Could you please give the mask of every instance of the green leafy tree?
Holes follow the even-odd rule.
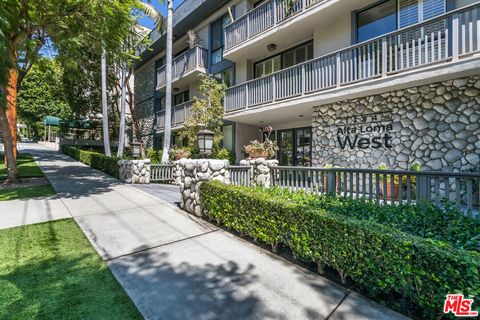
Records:
[[[64,93],[62,81],[63,77],[63,71],[60,65],[56,60],[49,58],[42,58],[35,63],[28,74],[22,82],[21,88],[18,99],[18,114],[20,119],[32,129],[34,138],[41,138],[43,127],[43,120],[45,116],[51,115],[66,119],[70,118],[71,114],[71,110]]]
[[[0,0],[0,23],[2,27],[0,34],[0,56],[2,56],[0,68],[0,85],[2,93],[0,107],[0,122],[5,148],[5,157],[8,168],[8,180],[15,180],[17,176],[16,163],[16,147],[17,93],[22,81],[34,63],[40,56],[40,51],[48,40],[59,55],[81,56],[83,52],[79,51],[87,45],[98,48],[99,53],[103,47],[107,53],[119,52],[122,48],[123,42],[136,22],[135,17],[132,13],[138,10],[138,0],[30,0]]]
[[[214,149],[219,150],[223,137],[222,129],[223,123],[224,108],[222,102],[225,92],[226,87],[224,83],[220,82],[214,77],[210,75],[202,75],[201,84],[198,90],[201,96],[200,98],[194,96],[194,100],[191,111],[191,115],[186,121],[179,133],[180,137],[188,140],[188,146],[193,149],[197,149],[197,133],[204,128],[214,132]]]

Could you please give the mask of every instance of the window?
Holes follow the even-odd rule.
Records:
[[[216,78],[225,84],[227,88],[232,86],[233,84],[233,71],[232,67],[214,75],[215,79]]]
[[[223,60],[224,38],[224,27],[231,22],[229,15],[225,14],[223,17],[217,20],[211,24],[211,31],[212,45],[211,64],[213,65]]]
[[[397,19],[396,0],[389,0],[361,11],[357,13],[357,42],[362,42],[376,37],[389,32],[395,31],[397,28]]]
[[[285,51],[277,55],[271,57],[267,59],[256,63],[254,67],[254,77],[257,78],[271,74],[285,68],[304,62],[313,58],[313,42],[309,40],[309,42]]]
[[[312,128],[297,128],[295,129],[282,130],[278,132],[278,143],[279,147],[278,158],[280,165],[297,166],[311,166],[311,158]]]
[[[179,148],[183,147],[187,145],[186,140],[187,139],[182,139],[178,134],[174,134],[173,137],[172,141],[173,145],[172,147],[176,147]]]
[[[255,64],[255,78],[257,78],[268,75],[281,69],[281,56],[277,55],[261,62]]]
[[[165,96],[161,97],[159,97],[155,98],[154,103],[154,111],[157,112],[165,110]]]
[[[223,148],[224,148],[230,151],[234,151],[233,146],[233,125],[229,124],[230,125],[224,125],[222,129],[223,133],[223,138],[222,142],[223,144]]]
[[[173,105],[176,106],[178,105],[186,102],[189,101],[189,91],[187,90],[178,94],[174,95],[173,100]]]
[[[441,14],[445,13],[446,7],[445,0],[399,0],[399,19],[400,29],[416,23],[429,19]]]

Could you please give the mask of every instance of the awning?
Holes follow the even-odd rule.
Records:
[[[46,125],[55,126],[59,126],[60,124],[61,119],[57,117],[53,116],[45,116],[44,120],[44,124]]]

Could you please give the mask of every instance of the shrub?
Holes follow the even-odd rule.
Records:
[[[422,309],[424,318],[434,318],[442,309],[446,293],[460,292],[478,297],[480,293],[480,281],[478,271],[480,264],[480,254],[476,252],[453,248],[450,244],[430,239],[426,239],[405,233],[395,228],[367,219],[362,219],[318,209],[293,201],[287,197],[274,197],[266,191],[259,189],[224,185],[218,182],[206,182],[201,185],[200,194],[205,216],[239,232],[269,244],[275,249],[281,243],[287,245],[296,257],[306,262],[316,262],[321,271],[326,264],[338,271],[344,281],[347,277],[369,291],[371,295],[387,295],[393,293],[400,294],[417,305]]]
[[[476,238],[480,233],[480,220],[471,216],[466,215],[447,203],[443,203],[443,209],[429,203],[424,203],[420,206],[407,205],[391,206],[380,205],[367,200],[359,199],[338,198],[325,195],[319,195],[303,192],[291,192],[287,189],[273,188],[262,190],[271,196],[283,198],[298,204],[325,211],[362,220],[371,220],[386,225],[394,227],[402,231],[421,237],[448,242],[456,248],[480,251],[479,244]]]
[[[116,158],[109,158],[100,153],[89,151],[81,150],[77,148],[71,146],[63,145],[62,150],[63,153],[72,157],[83,163],[88,165],[95,169],[102,171],[114,177],[119,178],[119,167],[117,163],[118,159]]]
[[[235,153],[232,152],[225,148],[222,148],[215,151],[214,152],[212,156],[213,159],[226,160],[224,159],[229,160],[230,165],[231,164],[235,164],[236,162],[236,157]]]
[[[150,149],[147,149],[146,156],[149,160],[150,159],[152,164],[156,164],[161,163],[162,159],[163,151],[161,150],[156,150],[152,148],[148,148]]]

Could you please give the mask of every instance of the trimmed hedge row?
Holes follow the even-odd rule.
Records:
[[[369,290],[371,295],[400,294],[412,301],[422,309],[424,318],[434,318],[441,313],[446,293],[460,292],[480,298],[480,280],[479,276],[480,254],[476,252],[453,248],[450,244],[434,240],[421,238],[373,221],[363,220],[316,209],[293,202],[287,199],[275,198],[263,190],[222,184],[218,182],[204,182],[199,189],[205,216],[239,232],[271,245],[274,250],[281,243],[289,247],[296,258],[306,262],[317,262],[320,273],[326,265],[338,271],[344,282],[348,277],[356,283]]]
[[[114,177],[119,178],[119,167],[117,163],[118,159],[116,158],[109,158],[100,153],[89,151],[82,150],[71,146],[64,145],[61,147],[63,153],[72,157],[81,162],[90,166],[95,169],[102,171]]]
[[[480,219],[465,214],[448,203],[444,203],[442,209],[427,201],[420,206],[409,205],[387,206],[379,205],[374,202],[362,199],[354,199],[317,195],[301,191],[293,192],[283,188],[270,188],[263,191],[274,197],[286,199],[298,204],[362,220],[371,220],[400,230],[413,235],[448,242],[455,247],[469,250],[480,251]]]

